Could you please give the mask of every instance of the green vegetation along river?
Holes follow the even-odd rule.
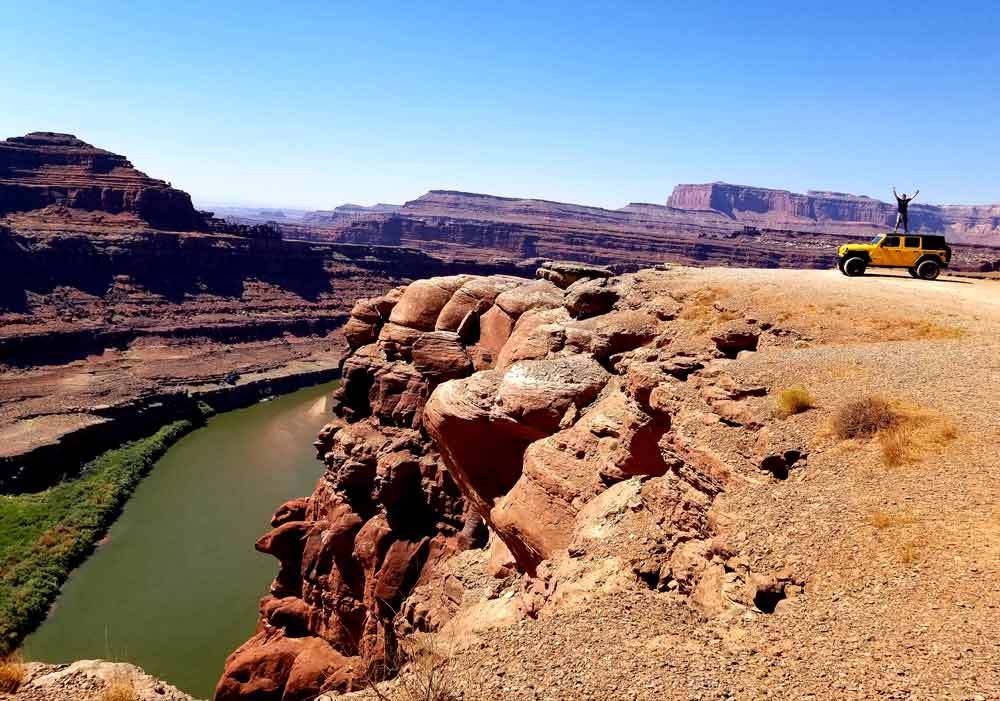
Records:
[[[254,632],[258,602],[276,572],[276,561],[255,551],[252,543],[269,528],[270,513],[284,500],[310,494],[324,467],[316,459],[312,441],[327,419],[326,400],[335,384],[304,389],[271,401],[212,417],[206,424],[183,437],[166,452],[135,492],[99,549],[71,575],[45,623],[24,642],[24,655],[30,659],[59,663],[92,658],[111,658],[130,662],[200,698],[210,698],[226,656]]]

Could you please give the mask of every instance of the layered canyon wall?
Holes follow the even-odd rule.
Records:
[[[59,206],[80,210],[97,210],[113,214],[131,214],[155,228],[184,231],[207,230],[209,216],[195,210],[188,194],[135,169],[125,157],[97,148],[70,135],[50,132],[34,132],[21,137],[14,137],[0,142],[0,215]]]
[[[0,369],[0,492],[42,488],[102,450],[151,431],[161,423],[193,411],[196,396],[223,409],[336,376],[345,342],[339,332],[357,298],[405,281],[454,271],[519,273],[517,262],[445,261],[413,248],[285,241],[275,226],[231,224],[194,209],[189,195],[135,169],[125,157],[91,146],[71,135],[38,132],[0,142]]]
[[[453,259],[468,258],[473,251],[492,257],[568,259],[632,269],[667,261],[745,267],[830,267],[838,244],[867,239],[894,223],[895,206],[869,198],[831,193],[795,193],[718,184],[677,186],[667,205],[633,203],[616,210],[547,201],[448,191],[432,191],[391,213],[373,214],[319,227],[302,226],[286,229],[287,235],[299,238],[390,245],[407,245]],[[1000,243],[997,207],[935,207],[914,205],[912,219],[916,230],[946,234],[955,245],[955,267],[967,269],[995,269],[1000,253],[987,245]]]
[[[668,207],[707,214],[720,213],[737,221],[778,228],[820,228],[831,233],[872,235],[894,225],[897,205],[868,197],[834,192],[810,191],[804,194],[780,190],[734,185],[721,183],[677,185],[667,202]],[[918,201],[910,206],[911,231],[946,235],[954,243],[998,245],[1000,241],[1000,205],[969,206],[965,205],[929,205]]]

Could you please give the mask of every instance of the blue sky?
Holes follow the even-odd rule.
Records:
[[[588,2],[421,3],[337,2],[0,2],[0,137],[39,130],[68,131],[96,145],[128,155],[138,167],[192,193],[197,200],[323,208],[346,202],[403,202],[436,187],[620,207],[630,201],[664,202],[675,183],[719,180],[797,190],[826,189],[888,197],[891,184],[909,192],[917,184],[928,202],[1000,203],[1000,10],[995,2],[884,3]]]

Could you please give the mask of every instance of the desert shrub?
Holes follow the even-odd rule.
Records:
[[[776,401],[776,414],[783,418],[806,411],[815,406],[815,400],[807,389],[801,386],[795,386],[782,390],[778,395]]]
[[[14,653],[0,657],[0,693],[15,693],[24,681],[26,674],[25,664],[18,654]]]
[[[102,690],[99,696],[99,701],[138,701],[139,697],[136,688],[134,679],[130,674],[116,674],[106,685]]]
[[[392,645],[386,646],[386,658],[377,665],[376,671],[369,673],[365,680],[365,686],[372,701],[457,701],[458,697],[454,688],[453,647],[439,634],[418,634],[406,637]],[[386,682],[393,675],[394,680]]]
[[[833,417],[833,431],[838,438],[844,439],[870,437],[883,430],[895,427],[900,424],[902,418],[900,412],[891,404],[883,398],[873,396],[850,401],[840,407]]]

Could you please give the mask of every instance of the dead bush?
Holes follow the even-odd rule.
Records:
[[[386,648],[386,659],[377,666],[377,671],[370,672],[363,682],[372,701],[457,701],[458,697],[454,689],[453,646],[439,634],[424,633],[407,636]],[[394,674],[394,679],[386,680]]]
[[[813,397],[807,389],[801,386],[794,386],[783,390],[777,395],[775,413],[782,418],[786,418],[792,415],[804,412],[815,406],[815,401]]]
[[[12,694],[17,691],[24,681],[26,676],[26,670],[24,662],[16,652],[0,657],[0,693],[7,693]]]
[[[846,439],[870,437],[883,430],[892,428],[900,423],[902,418],[898,410],[891,404],[883,398],[873,396],[850,401],[840,407],[833,417],[833,431],[838,438]]]
[[[138,701],[139,696],[136,688],[134,678],[129,674],[124,673],[117,674],[109,681],[101,692],[99,697],[100,701]]]

